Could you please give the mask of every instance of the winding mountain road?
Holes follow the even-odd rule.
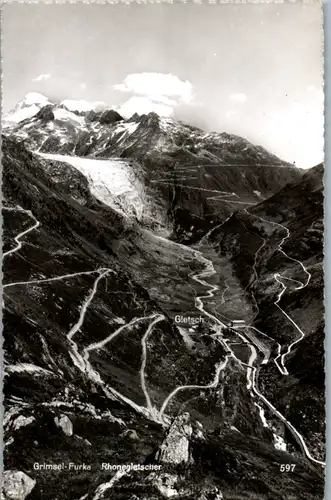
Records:
[[[324,462],[314,458],[310,453],[303,437],[294,427],[267,399],[259,390],[257,386],[257,369],[254,365],[257,355],[254,345],[249,343],[236,329],[230,329],[251,347],[251,355],[248,364],[243,363],[241,360],[237,358],[227,343],[227,340],[218,335],[217,338],[227,350],[226,362],[231,356],[242,366],[247,366],[247,388],[251,394],[255,394],[269,409],[278,418],[286,425],[300,446],[303,452],[309,460],[320,465],[325,466]],[[212,298],[219,287],[216,285],[209,284],[201,278],[207,278],[213,276],[216,272],[211,261],[205,258],[200,252],[196,252],[197,258],[205,264],[205,269],[191,277],[197,282],[210,288],[206,294],[201,296],[197,296],[195,300],[195,305],[197,309],[222,327],[229,328],[217,318],[204,309],[204,304],[202,299],[207,299]],[[287,351],[281,358],[282,363],[291,350],[292,347],[303,338],[304,334],[295,322],[279,307],[301,334],[300,338],[295,341],[289,346]],[[282,285],[282,289],[277,298],[277,305],[286,289],[286,286],[282,283],[280,274],[275,273],[275,280]],[[304,288],[309,282],[311,276],[302,263],[300,264],[307,274],[308,278],[305,284],[297,288]],[[173,397],[178,391],[183,390],[180,386],[169,396]],[[289,235],[288,231],[286,236],[279,245],[279,248]],[[163,404],[162,408],[168,404],[167,399]],[[258,252],[262,250],[260,246]],[[214,383],[218,383],[215,378]],[[297,259],[290,259],[295,261]],[[285,254],[280,247],[281,251]]]
[[[90,271],[84,271],[58,276],[50,278],[45,278],[33,280],[26,281],[14,282],[6,284],[3,285],[3,288],[14,287],[12,286],[23,285],[27,285],[34,284],[51,282],[63,280],[73,278],[79,276],[85,275],[89,275],[103,271],[106,268],[97,268],[97,269]]]
[[[212,233],[216,230],[219,229],[232,217],[233,213],[232,211],[231,213],[223,222],[218,225],[217,225],[212,228],[202,237],[197,246],[198,250],[205,242],[207,242]]]
[[[111,269],[107,269],[102,271],[101,270],[100,274],[95,281],[91,292],[88,296],[86,300],[82,305],[78,321],[74,325],[71,329],[67,335],[68,340],[72,340],[72,338],[77,331],[79,331],[84,321],[87,310],[93,299],[97,291],[98,284],[100,280],[110,272],[115,272]]]
[[[147,353],[146,342],[149,335],[156,323],[165,319],[164,315],[156,314],[134,319],[120,327],[114,332],[101,341],[92,343],[83,350],[83,354],[80,354],[77,343],[73,341],[73,336],[79,331],[83,324],[86,312],[94,297],[97,291],[97,287],[100,280],[110,272],[114,272],[110,269],[103,270],[95,281],[91,292],[83,304],[81,308],[79,319],[71,329],[67,335],[68,340],[70,340],[72,347],[72,353],[70,353],[75,365],[89,376],[91,380],[101,385],[107,395],[109,395],[109,391],[141,413],[152,418],[154,420],[158,420],[158,412],[152,407],[145,383],[145,376],[144,372],[146,364]],[[141,385],[147,402],[147,409],[145,409],[106,384],[102,379],[98,371],[93,368],[89,360],[90,352],[97,350],[103,347],[122,332],[126,329],[132,327],[140,321],[153,320],[150,324],[142,340],[142,362],[140,372]]]
[[[40,223],[34,216],[30,210],[26,210],[20,207],[2,207],[3,210],[12,211],[20,211],[25,213],[31,218],[34,220],[34,224],[27,229],[18,234],[14,239],[15,243],[16,241],[16,246],[12,249],[3,253],[3,259],[8,256],[13,254],[20,250],[24,242],[21,242],[21,238],[39,227]]]
[[[145,396],[147,408],[150,412],[150,414],[156,416],[154,417],[159,417],[157,410],[153,406],[150,399],[146,386],[145,375],[145,371],[147,360],[147,342],[148,338],[152,331],[155,325],[159,322],[164,320],[165,316],[159,314],[155,314],[153,321],[149,325],[141,341],[142,347],[142,360],[141,364],[140,373],[141,386]]]
[[[204,266],[203,270],[191,276],[194,281],[206,289],[203,295],[195,295],[195,306],[198,311],[209,318],[220,330],[217,340],[222,344],[226,352],[225,359],[215,365],[215,374],[213,380],[207,385],[189,385],[176,387],[165,399],[159,411],[153,407],[146,387],[145,374],[147,359],[147,340],[154,326],[166,318],[161,314],[156,314],[135,318],[119,328],[103,340],[91,344],[80,353],[77,344],[73,339],[77,332],[82,328],[87,311],[97,292],[99,282],[110,273],[115,273],[112,269],[102,267],[95,270],[68,274],[61,276],[50,278],[5,284],[3,288],[21,285],[27,285],[35,283],[43,283],[66,279],[81,275],[98,274],[91,291],[82,303],[78,319],[67,334],[72,349],[70,355],[75,365],[83,372],[87,374],[92,381],[100,384],[105,393],[109,397],[116,397],[153,420],[164,423],[166,418],[165,412],[171,400],[181,391],[186,389],[201,390],[217,387],[221,372],[226,369],[229,359],[233,358],[240,366],[247,368],[247,390],[256,396],[268,407],[270,411],[284,423],[295,438],[306,456],[310,461],[325,466],[323,462],[312,457],[303,437],[285,417],[275,408],[259,390],[257,384],[258,369],[254,365],[257,359],[257,353],[254,343],[236,330],[231,330],[249,347],[251,353],[247,364],[238,359],[230,346],[231,341],[222,337],[221,330],[229,327],[214,315],[205,310],[205,300],[213,298],[220,286],[210,284],[205,280],[216,274],[212,261],[206,259],[200,251],[191,249],[194,256]],[[89,353],[101,348],[126,329],[132,327],[139,321],[151,321],[141,341],[142,347],[142,358],[140,370],[141,387],[146,399],[146,408],[139,405],[106,384],[102,379],[98,371],[93,368],[89,360]],[[299,332],[301,336],[289,345],[286,352],[281,355],[281,347],[278,342],[278,354],[274,361],[284,375],[289,375],[285,365],[285,359],[290,353],[294,345],[301,341],[305,334],[289,315],[280,307],[279,303],[287,288],[283,281],[288,280],[297,283],[296,291],[305,288],[309,283],[311,275],[300,261],[287,255],[281,247],[290,236],[290,232],[285,226],[255,216],[267,223],[273,224],[286,230],[286,234],[278,245],[278,250],[285,256],[300,266],[307,276],[305,283],[289,278],[278,273],[274,274],[275,281],[282,287],[274,303]],[[40,224],[30,211],[18,208],[34,219],[34,224],[26,230],[20,233],[15,237],[16,247],[5,253],[5,257],[18,251],[22,246],[21,238],[38,227]],[[256,280],[258,279],[256,268],[258,255],[266,243],[264,239],[254,258],[253,273]],[[262,407],[256,403],[254,403],[258,406],[262,420]],[[201,239],[206,239],[216,227]],[[177,244],[187,250],[186,246]],[[203,242],[201,240],[198,249]]]
[[[279,223],[265,219],[254,214],[249,213],[245,208],[244,211],[250,215],[259,219],[264,222],[274,225],[275,225],[286,231],[286,234],[278,245],[278,251],[282,253],[285,257],[299,264],[302,269],[307,276],[307,279],[305,284],[302,283],[302,286],[298,288],[298,289],[306,287],[310,281],[311,275],[305,267],[303,263],[297,259],[294,258],[285,253],[285,252],[282,248],[286,240],[290,238],[290,230],[285,226]]]
[[[95,296],[100,280],[105,277],[110,273],[115,273],[112,269],[101,267],[93,270],[67,274],[50,278],[46,278],[38,280],[23,281],[5,284],[2,288],[17,286],[51,282],[68,279],[84,275],[89,275],[97,273],[98,275],[94,282],[92,289],[82,304],[77,322],[72,327],[68,333],[67,336],[71,346],[71,350],[69,354],[74,364],[79,370],[87,375],[94,383],[99,384],[108,398],[116,398],[131,406],[134,410],[143,414],[148,418],[152,417],[155,421],[155,413],[154,408],[152,416],[149,409],[147,410],[134,402],[106,384],[102,379],[98,371],[93,368],[89,361],[89,352],[93,350],[98,349],[104,345],[126,328],[130,326],[135,322],[150,319],[155,319],[148,329],[148,334],[157,322],[163,320],[165,316],[155,314],[148,317],[137,318],[119,328],[118,330],[99,343],[94,343],[84,350],[84,357],[80,354],[77,343],[73,339],[76,333],[80,330],[83,325],[86,313]],[[144,370],[146,363],[147,349],[143,347],[143,358],[142,365]],[[142,388],[147,401],[150,401],[145,384]],[[140,375],[142,380],[145,380],[144,375]],[[144,341],[149,336],[145,335]]]
[[[197,390],[195,389],[200,389],[200,390],[213,388],[217,387],[219,381],[220,373],[225,369],[229,359],[229,355],[227,355],[225,359],[222,363],[219,363],[216,367],[215,375],[213,379],[209,384],[205,385],[193,385],[179,386],[171,392],[165,400],[162,405],[158,416],[162,419],[166,409],[171,399],[179,392],[185,390],[192,389]]]
[[[277,300],[274,303],[278,308],[293,325],[297,329],[301,336],[298,338],[289,345],[286,352],[283,354],[278,354],[274,361],[281,371],[282,375],[290,375],[285,365],[285,358],[289,355],[291,351],[293,346],[300,342],[305,336],[304,332],[301,329],[294,321],[279,305],[282,296],[285,292],[287,288],[282,281],[282,279],[287,279],[279,274],[275,274],[274,276],[276,280],[282,287],[282,289],[278,296]],[[280,356],[280,364],[277,362]],[[300,287],[296,289],[303,288]]]
[[[291,432],[300,446],[302,450],[306,456],[309,460],[320,465],[325,466],[325,462],[313,458],[309,451],[307,446],[303,437],[294,427],[265,397],[262,393],[258,390],[256,382],[256,374],[257,370],[255,366],[252,369],[251,381],[252,383],[252,389],[255,394],[262,400],[272,413],[278,417],[286,426]]]
[[[290,260],[298,264],[302,269],[306,275],[306,281],[302,282],[289,278],[278,273],[274,273],[274,278],[277,283],[281,285],[281,289],[274,304],[281,312],[292,324],[300,334],[299,338],[292,342],[288,347],[286,352],[282,355],[280,350],[277,356],[274,360],[275,364],[283,375],[287,376],[289,373],[285,365],[285,359],[291,352],[293,346],[300,342],[305,336],[304,332],[302,330],[292,318],[280,307],[279,303],[287,288],[283,281],[283,280],[287,280],[298,283],[298,286],[294,290],[300,290],[304,288],[310,283],[311,275],[302,262],[286,254],[282,247],[285,242],[290,236],[290,230],[282,224],[271,221],[250,213],[245,209],[244,211],[248,214],[253,216],[266,223],[274,225],[286,231],[286,235],[282,239],[278,245],[277,250]],[[280,357],[280,361],[278,361]]]

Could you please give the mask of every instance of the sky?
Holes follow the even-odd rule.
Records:
[[[323,160],[323,57],[322,8],[319,2],[257,3],[188,3],[115,4],[79,3],[52,4],[12,3],[2,5],[2,46],[3,112],[9,111],[29,92],[40,92],[52,100],[76,99],[97,102],[99,107],[113,107],[125,116],[152,111],[198,126],[208,131],[228,132],[242,136],[302,168],[309,168]]]

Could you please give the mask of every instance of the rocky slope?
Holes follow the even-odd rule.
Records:
[[[305,175],[279,161],[276,166],[259,165],[258,154],[267,155],[258,147],[252,160],[248,155],[245,168],[238,164],[244,154],[238,138],[233,138],[233,167],[214,163],[211,177],[193,179],[203,194],[205,189],[237,190],[240,212],[236,204],[215,205],[216,217],[200,213],[200,202],[207,204],[207,197],[192,197],[172,198],[165,191],[161,200],[147,175],[162,167],[170,166],[164,148],[154,163],[155,147],[151,122],[124,161],[123,151],[114,147],[104,160],[76,157],[71,149],[67,158],[56,148],[46,155],[30,151],[38,144],[30,140],[29,126],[39,128],[40,109],[50,123],[58,105],[46,103],[24,122],[8,127],[3,142],[4,306],[3,311],[5,370],[5,498],[11,498],[13,487],[19,498],[73,500],[125,499],[138,500],[169,498],[208,500],[323,499],[323,487],[322,448],[315,441],[323,435],[323,428],[313,429],[313,417],[301,396],[302,387],[308,389],[309,404],[318,402],[318,426],[322,420],[322,360],[321,285],[317,271],[321,256],[321,166]],[[282,286],[273,278],[276,273],[298,281],[308,274],[294,259],[302,261],[313,277],[300,291],[287,290],[280,304],[299,323],[300,310],[309,309],[310,331],[285,360],[289,376],[281,375],[276,366],[278,341],[284,350],[296,333],[274,303]],[[228,320],[242,318],[273,338],[257,348],[248,328],[241,332],[227,327]],[[90,176],[98,161],[106,161],[113,175],[107,191]],[[273,197],[253,207],[252,187],[260,186],[265,198],[291,179],[292,183]],[[99,111],[74,110],[79,119],[100,121]],[[309,448],[313,461],[305,452],[288,422],[300,430]],[[307,359],[306,346],[314,362],[306,378],[301,361]],[[191,211],[202,220],[199,227],[187,225]],[[263,397],[283,413],[285,421],[270,410]],[[286,257],[278,248],[287,226],[291,236],[282,243]],[[281,473],[281,464],[293,464],[295,472]],[[123,168],[127,174],[124,192],[115,190],[123,180]],[[132,118],[139,124],[155,116]],[[20,142],[18,128],[26,134],[25,144]],[[176,170],[188,165],[177,158]],[[258,382],[261,398],[251,387]],[[305,208],[300,202],[303,192],[307,195]],[[121,122],[99,125],[118,128]],[[56,468],[42,468],[39,464],[54,464]],[[111,113],[105,122],[119,119]],[[158,220],[148,224],[146,214]],[[292,255],[287,241],[297,248]],[[139,185],[134,197],[130,187]],[[138,199],[144,210],[137,211]],[[300,416],[305,411],[306,426]],[[213,142],[213,135],[202,140]]]

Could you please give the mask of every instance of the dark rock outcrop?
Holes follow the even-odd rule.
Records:
[[[100,116],[98,121],[103,125],[112,124],[123,120],[123,118],[119,113],[114,110],[107,110],[103,112],[102,112]]]
[[[35,120],[40,120],[45,121],[45,122],[54,120],[55,116],[53,111],[54,105],[45,105],[35,116]]]

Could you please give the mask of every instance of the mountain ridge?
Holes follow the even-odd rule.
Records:
[[[225,140],[242,141],[246,147],[250,144],[248,141],[232,134],[214,132],[206,133],[197,127],[184,124],[183,122],[177,121],[170,118],[161,118],[154,112],[139,115],[135,112],[131,117],[126,119],[120,116],[114,108],[106,108],[98,112],[94,109],[97,103],[89,103],[86,101],[63,100],[57,103],[51,101],[45,96],[36,92],[30,92],[25,97],[16,107],[20,109],[31,106],[38,106],[40,111],[45,107],[52,107],[53,110],[64,109],[81,117],[86,117],[95,121],[98,115],[108,112],[113,112],[116,116],[119,122],[122,120],[127,123],[141,123],[143,128],[154,128],[158,127],[164,131],[170,128],[174,128],[179,136],[182,134],[186,135],[185,140],[188,141],[191,137],[185,131],[185,126],[192,132],[199,132],[202,139],[208,138],[207,144],[215,138],[219,141]],[[274,155],[268,153],[266,149],[260,146],[256,146],[273,160],[275,165],[292,165],[291,163],[281,160]],[[4,124],[8,123],[11,115],[15,114],[15,109],[3,115],[2,120]],[[11,133],[15,133],[15,126],[7,124]],[[16,122],[16,127],[20,127],[21,122],[26,120],[20,120]],[[36,118],[37,112],[32,116],[25,117],[27,119]],[[193,136],[195,143],[197,138],[192,134],[191,140]]]
[[[134,114],[130,119],[124,119],[113,110],[96,111],[68,111],[64,105],[50,105],[45,97],[43,108],[32,118],[28,118],[13,127],[5,128],[5,134],[23,142],[28,149],[46,156],[57,155],[57,159],[69,162],[73,166],[80,168],[77,158],[87,158],[81,170],[91,179],[95,177],[96,170],[103,165],[99,160],[109,160],[109,169],[116,169],[116,165],[121,165],[123,176],[136,179],[140,187],[136,199],[138,204],[136,209],[126,195],[109,199],[112,206],[130,206],[129,211],[135,210],[141,222],[154,230],[159,228],[161,234],[171,234],[171,239],[186,243],[201,238],[203,234],[223,220],[232,212],[242,206],[247,207],[269,197],[289,182],[299,180],[303,174],[301,170],[269,153],[262,147],[253,145],[243,138],[227,133],[206,133],[200,129],[169,118],[160,117],[154,112],[144,115]],[[107,175],[105,170],[104,177],[97,176],[96,189],[105,193],[112,192],[113,181],[106,181]],[[144,214],[140,209],[146,202],[149,210]]]

